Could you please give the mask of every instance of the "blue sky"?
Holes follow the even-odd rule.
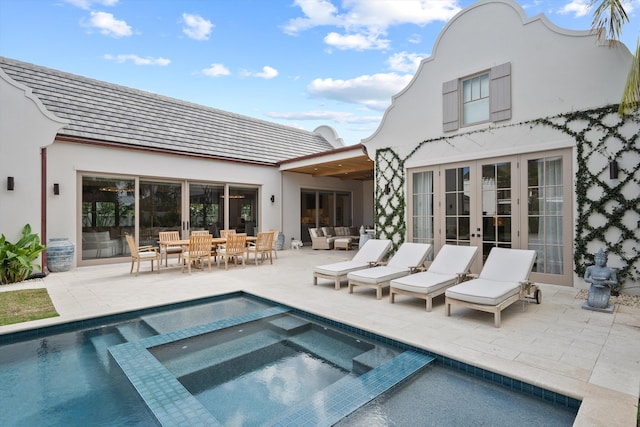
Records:
[[[428,56],[439,33],[452,16],[475,1],[466,0],[99,0],[0,0],[0,55],[109,82],[311,131],[322,124],[332,126],[347,145],[358,143],[375,131],[393,95],[402,90],[411,79],[420,60]],[[589,30],[593,14],[586,6],[590,0],[518,0],[529,18],[543,12],[555,24],[568,29]],[[623,29],[623,41],[633,53],[640,33],[640,0],[627,0],[624,5],[631,21]]]

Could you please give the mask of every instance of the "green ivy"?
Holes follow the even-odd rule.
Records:
[[[607,166],[596,170],[589,169],[589,160],[597,156],[612,160],[631,155],[640,158],[637,129],[640,122],[638,111],[622,118],[617,114],[618,105],[610,105],[600,108],[573,112],[507,125],[501,128],[521,126],[548,126],[570,136],[575,142],[577,154],[577,166],[575,184],[577,211],[574,250],[575,273],[582,277],[587,266],[594,263],[593,254],[589,253],[589,248],[602,247],[610,254],[616,254],[625,264],[617,273],[621,284],[627,279],[638,281],[640,277],[638,265],[640,260],[640,219],[636,227],[628,227],[623,222],[625,216],[640,218],[640,202],[637,197],[625,198],[625,188],[635,195],[640,182],[640,163],[629,169],[619,169],[619,181],[614,185],[609,184]],[[421,141],[403,160],[390,148],[378,149],[376,153],[376,186],[375,219],[377,237],[391,238],[394,252],[406,236],[406,205],[404,188],[405,178],[405,162],[426,145],[452,138],[446,135],[437,138]],[[591,220],[596,216],[604,216],[606,224],[600,227],[593,226]],[[462,134],[457,134],[453,137],[493,131],[495,126]],[[387,184],[390,190],[388,195],[384,191]]]

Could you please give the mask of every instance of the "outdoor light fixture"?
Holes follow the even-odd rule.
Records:
[[[616,160],[614,159],[609,162],[609,169],[610,179],[618,179],[618,164]]]
[[[8,177],[7,178],[7,190],[9,191],[13,191],[14,189],[14,177],[10,176]]]
[[[387,183],[384,188],[384,193],[387,195],[389,195],[391,191],[389,184]]]
[[[273,195],[271,195],[270,200],[273,204],[275,201],[275,196]]]
[[[60,193],[60,188],[58,183],[54,183],[53,185],[53,189],[54,195],[59,195]]]

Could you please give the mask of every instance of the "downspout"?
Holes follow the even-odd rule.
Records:
[[[47,158],[47,154],[46,147],[41,148],[41,223],[40,227],[41,231],[41,244],[44,245],[47,240],[47,230],[46,226],[47,222],[47,196],[46,192]],[[41,253],[42,263],[41,268],[43,273],[48,274],[46,250]]]

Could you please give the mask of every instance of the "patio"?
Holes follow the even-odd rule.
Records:
[[[582,310],[583,299],[577,299],[578,289],[542,284],[542,305],[516,303],[504,311],[501,328],[494,328],[491,314],[457,308],[451,317],[445,317],[443,299],[436,299],[432,313],[425,312],[424,301],[400,296],[390,305],[387,290],[381,301],[376,300],[374,289],[359,289],[352,295],[348,294],[346,284],[337,292],[331,281],[319,280],[318,286],[313,286],[312,270],[314,266],[350,259],[356,251],[314,251],[307,247],[298,251],[282,250],[273,264],[249,265],[245,267],[213,268],[212,272],[196,271],[190,276],[182,274],[175,261],[158,274],[150,272],[148,266],[136,277],[129,273],[129,260],[119,264],[78,268],[68,272],[53,273],[44,279],[0,287],[0,292],[33,287],[46,287],[60,315],[56,318],[0,327],[1,334],[86,318],[242,290],[314,313],[403,341],[455,359],[580,399],[582,403],[575,426],[636,426],[638,397],[640,393],[640,308],[617,306],[613,314]]]

